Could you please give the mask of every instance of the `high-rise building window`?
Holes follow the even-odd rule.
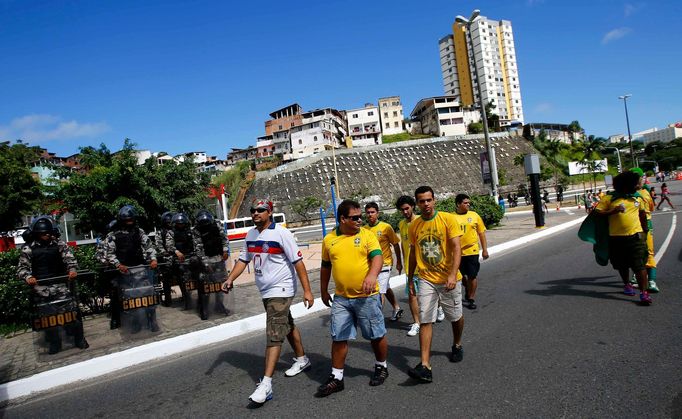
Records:
[[[384,112],[384,117],[387,118],[388,118],[388,112]]]
[[[397,111],[393,111],[393,116],[395,117],[399,116],[398,115]]]

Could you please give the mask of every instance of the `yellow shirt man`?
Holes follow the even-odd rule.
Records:
[[[645,211],[645,203],[641,196],[624,198],[619,197],[614,200],[612,195],[607,194],[599,202],[596,208],[598,211],[605,212],[612,210],[621,205],[625,207],[625,211],[616,213],[608,217],[609,231],[609,236],[631,236],[637,233],[643,232],[639,217],[639,211]]]
[[[404,219],[399,222],[399,230],[403,260],[404,270],[405,273],[409,272],[410,241],[409,240],[409,227],[411,223]],[[415,273],[418,274],[418,273],[415,269]]]
[[[363,282],[370,268],[370,259],[383,253],[375,234],[366,229],[361,228],[356,235],[344,235],[338,228],[325,235],[322,246],[322,266],[331,267],[335,286],[335,294],[348,298],[366,297],[377,294],[379,290],[378,282],[372,294],[365,294],[362,289]]]
[[[447,282],[447,278],[453,264],[452,253],[449,243],[450,239],[462,236],[462,231],[454,215],[446,212],[436,211],[432,218],[427,220],[420,217],[411,222],[409,228],[409,241],[415,248],[417,265],[415,270],[419,272],[419,278],[426,280],[434,284],[443,284]],[[457,281],[461,281],[462,275],[458,270],[457,275]]]
[[[368,224],[362,227],[375,234],[380,245],[383,256],[383,266],[387,266],[392,267],[393,263],[392,250],[392,245],[397,244],[400,240],[393,229],[389,224],[379,220],[375,225],[371,226]]]
[[[462,233],[461,242],[462,256],[478,255],[480,250],[479,247],[479,234],[486,232],[485,224],[479,215],[473,211],[468,211],[464,214],[459,214],[455,213],[454,215],[460,226]]]

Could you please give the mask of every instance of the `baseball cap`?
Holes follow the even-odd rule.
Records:
[[[267,210],[271,212],[273,211],[273,203],[269,199],[263,198],[257,198],[252,201],[251,208],[253,209],[257,209],[262,208]]]
[[[634,167],[636,168],[631,168],[630,171],[637,174],[641,177],[645,176],[644,175],[644,173],[642,169],[638,167]]]

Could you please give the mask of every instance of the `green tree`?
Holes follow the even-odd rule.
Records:
[[[320,198],[311,196],[306,197],[298,198],[291,203],[292,210],[304,220],[307,221],[314,217],[313,215],[319,214],[319,209],[323,203],[323,202]]]
[[[220,186],[221,184],[225,186],[225,190],[228,196],[228,203],[232,204],[239,192],[242,182],[244,182],[251,168],[249,161],[240,161],[232,168],[215,177],[211,180],[211,184],[215,186]]]
[[[9,142],[0,143],[0,231],[6,231],[14,229],[21,220],[22,215],[29,213],[38,208],[42,197],[39,184],[32,176],[29,168],[33,162],[38,161],[39,147],[29,147],[25,144],[20,142],[10,145]]]
[[[478,121],[480,122],[473,122],[468,125],[468,133],[473,134],[483,133],[483,126],[482,122]]]
[[[152,229],[159,216],[166,210],[181,211],[191,214],[205,205],[206,189],[209,183],[208,174],[198,172],[190,159],[178,164],[170,163],[161,165],[153,158],[149,159],[142,165],[138,165],[133,141],[126,139],[123,149],[108,160],[106,147],[87,150],[92,153],[90,157],[94,164],[88,172],[73,174],[60,190],[58,194],[64,209],[72,213],[79,221],[79,228],[103,232],[107,224],[112,220],[123,205],[131,204],[137,209],[141,226],[145,229]],[[108,165],[100,164],[109,161]]]

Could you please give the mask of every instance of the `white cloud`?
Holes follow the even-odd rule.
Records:
[[[610,31],[603,36],[601,43],[606,44],[611,42],[622,38],[631,32],[631,29],[627,27],[620,27],[622,28],[617,28]]]
[[[551,112],[553,108],[552,104],[546,102],[542,102],[535,106],[534,111],[537,113],[546,113]]]
[[[0,125],[0,138],[5,139],[21,139],[27,141],[68,140],[78,138],[91,138],[111,130],[106,122],[82,123],[75,120],[67,121],[63,121],[61,117],[47,114],[32,114],[13,119],[8,125]]]
[[[642,8],[642,4],[636,4],[626,3],[624,7],[624,17],[628,17],[634,14],[640,9]]]

